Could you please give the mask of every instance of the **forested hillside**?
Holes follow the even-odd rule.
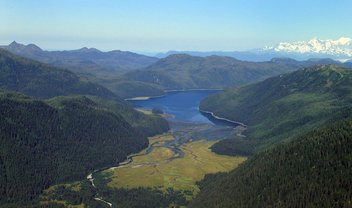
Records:
[[[201,190],[200,194],[196,198],[189,207],[294,207],[351,207],[352,189],[352,151],[352,121],[348,120],[333,124],[321,129],[313,131],[292,141],[280,144],[274,147],[255,155],[238,168],[227,174],[209,175],[204,180],[199,183]]]
[[[167,123],[159,118],[147,117],[136,112],[123,104],[118,105],[116,100],[103,106],[101,98],[90,99],[86,97],[61,97],[52,99],[47,103],[18,94],[1,91],[0,96],[0,185],[1,204],[12,204],[20,207],[22,202],[29,205],[29,200],[35,199],[42,190],[55,183],[79,180],[86,176],[92,170],[115,164],[119,161],[123,161],[128,154],[139,151],[148,145],[147,135],[163,132],[168,129]],[[108,106],[112,107],[116,105],[116,109],[108,110]],[[126,112],[120,116],[119,111]]]
[[[228,154],[236,154],[237,149],[235,146],[239,144],[245,146],[249,143],[255,147],[272,144],[284,138],[288,138],[303,133],[330,121],[352,116],[352,71],[332,65],[321,65],[274,77],[258,83],[238,88],[230,89],[216,95],[207,98],[201,102],[200,109],[213,112],[217,115],[247,124],[248,128],[245,134],[248,138],[230,141],[222,141],[214,146],[216,152]],[[233,149],[229,148],[231,145],[231,142]]]
[[[67,95],[78,94],[93,95],[108,98],[112,98],[116,97],[112,92],[101,86],[93,83],[81,78],[69,71],[57,68],[28,59],[20,57],[4,50],[0,48],[0,88],[20,92],[32,96],[40,98],[48,98],[60,95]]]
[[[246,84],[266,78],[270,76],[277,75],[281,73],[297,70],[300,66],[283,63],[265,62],[250,62],[240,61],[230,57],[210,56],[205,58],[181,54],[177,55],[172,55],[160,60],[143,70],[129,72],[123,76],[126,79],[151,83],[163,86],[167,89],[183,89],[206,88],[221,88]]]
[[[135,110],[126,102],[122,102],[118,100],[114,99],[105,99],[95,96],[59,96],[48,100],[48,103],[53,106],[59,108],[67,102],[71,102],[73,100],[82,101],[80,100],[85,100],[94,104],[95,108],[113,113],[118,116],[120,116],[132,126],[135,130],[140,132],[146,136],[152,136],[167,131],[169,127],[167,121],[159,116],[154,114],[150,115],[146,115],[143,113]]]

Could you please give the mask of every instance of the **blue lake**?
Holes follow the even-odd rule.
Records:
[[[130,101],[134,106],[147,109],[158,108],[162,110],[166,113],[175,116],[171,120],[181,121],[185,122],[202,123],[211,123],[211,124],[215,123],[219,124],[210,117],[199,112],[199,105],[201,100],[210,95],[220,92],[219,90],[196,90],[192,91],[184,91],[170,92],[165,96],[156,98],[152,98],[148,100],[136,100]]]

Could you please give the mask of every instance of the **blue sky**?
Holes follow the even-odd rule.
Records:
[[[222,50],[226,51],[243,50],[262,47],[284,41],[306,40],[316,37],[323,39],[336,39],[342,36],[352,37],[352,27],[350,26],[352,18],[352,0],[346,0],[240,0],[89,0],[0,0],[0,45],[7,44],[14,40],[24,43],[34,43],[45,49],[73,49],[85,46],[105,50],[118,49],[123,50],[153,52],[173,50],[197,50],[201,51]]]

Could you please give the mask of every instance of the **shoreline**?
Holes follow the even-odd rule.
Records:
[[[203,113],[210,114],[213,118],[224,121],[239,125],[246,128],[248,126],[240,122],[235,121],[222,117],[216,115],[212,112],[211,111],[207,111],[199,109],[200,112]]]
[[[128,101],[135,101],[148,100],[150,99],[163,97],[167,95],[166,93],[165,95],[153,96],[142,96],[138,97],[126,98],[123,100]]]
[[[211,89],[203,88],[201,89],[189,89],[173,90],[164,90],[165,94],[164,95],[152,96],[143,96],[127,98],[123,99],[126,101],[142,101],[157,98],[163,97],[167,95],[168,95],[168,93],[176,92],[180,92],[195,91],[222,91],[225,89]]]
[[[165,92],[177,92],[192,91],[212,91],[210,90],[217,91],[221,91],[225,90],[221,88],[214,89],[202,88],[198,89],[197,88],[193,89],[188,89],[172,90],[165,90]]]

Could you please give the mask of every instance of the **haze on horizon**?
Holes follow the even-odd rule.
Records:
[[[352,18],[350,10],[352,6],[352,1],[347,0],[325,1],[312,0],[308,2],[303,0],[291,1],[267,0],[269,1],[254,0],[250,1],[242,0],[197,1],[177,0],[170,1],[154,0],[147,1],[139,0],[132,1],[112,0],[101,1],[97,0],[54,0],[50,1],[44,0],[29,1],[21,0],[12,0],[10,1],[0,1],[0,45],[6,45],[15,40],[21,43],[34,43],[45,49],[75,49],[83,47],[93,47],[103,50],[110,50],[115,49],[144,52],[159,52],[171,50],[224,51],[245,50],[273,45],[282,41],[288,41],[307,40],[313,37],[324,39],[335,39],[343,36],[352,37],[352,28],[347,25]]]

